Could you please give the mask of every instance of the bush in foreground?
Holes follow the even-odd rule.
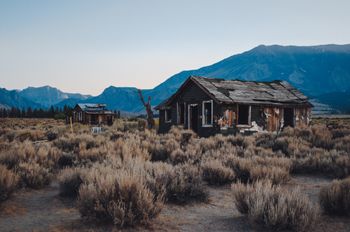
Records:
[[[93,219],[110,222],[117,226],[121,227],[132,226],[138,224],[147,224],[150,220],[158,215],[163,205],[163,201],[162,196],[153,194],[151,190],[148,188],[142,173],[137,173],[141,170],[123,169],[117,170],[102,165],[101,167],[90,171],[84,184],[82,184],[79,191],[78,206],[80,212],[83,217]]]
[[[348,178],[344,180],[336,180],[332,182],[329,186],[324,187],[321,189],[319,198],[321,206],[325,212],[329,214],[344,215],[349,215],[350,213],[350,178]]]
[[[214,185],[221,185],[226,184],[231,182],[235,179],[235,175],[233,171],[230,168],[223,166],[222,162],[221,162],[217,160],[211,160],[204,163],[201,168],[202,168],[203,179],[209,183],[207,184]]]
[[[252,185],[245,185],[241,183],[233,184],[232,186],[234,197],[234,201],[237,208],[242,214],[247,214],[249,218],[255,222],[277,230],[291,229],[298,231],[305,231],[314,224],[318,216],[318,209],[309,200],[306,196],[302,195],[298,189],[289,192],[283,189],[279,186],[272,185],[271,181],[265,181],[263,182],[259,181]]]
[[[0,165],[0,202],[6,200],[13,192],[16,188],[18,183],[18,176],[12,172],[13,171],[7,169],[4,165]]]
[[[86,172],[84,169],[80,168],[70,168],[62,170],[62,171],[59,176],[58,179],[60,191],[60,195],[66,197],[77,197],[79,190],[80,187],[83,182]]]
[[[179,165],[175,166],[174,171],[174,175],[166,189],[166,197],[168,201],[182,204],[193,201],[206,201],[208,198],[208,193],[205,188],[201,177],[201,173],[198,167],[192,165],[185,163],[187,164]]]
[[[37,163],[20,163],[17,172],[20,177],[21,181],[22,184],[27,187],[37,189],[41,188],[49,184],[51,180],[51,176],[48,170]]]

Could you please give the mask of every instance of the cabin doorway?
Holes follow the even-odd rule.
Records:
[[[188,111],[189,111],[188,116],[189,129],[191,129],[195,132],[197,133],[198,131],[198,105],[196,104],[191,104],[190,106],[189,104]]]
[[[291,126],[289,127],[294,127],[294,109],[292,108],[284,108],[284,116],[283,114],[284,120],[284,127]]]
[[[91,124],[95,125],[96,123],[97,125],[97,115],[91,115]]]

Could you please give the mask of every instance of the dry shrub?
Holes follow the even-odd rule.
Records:
[[[236,178],[245,183],[252,180],[251,179],[250,175],[250,171],[253,167],[253,164],[251,159],[246,159],[238,157],[232,156],[230,158],[229,156],[225,162],[225,166],[226,166],[232,169],[236,175]]]
[[[277,184],[287,183],[290,179],[289,171],[283,168],[275,166],[254,166],[250,171],[250,179],[255,181],[258,180],[262,180],[266,179],[270,180],[272,184],[276,185]]]
[[[272,148],[274,144],[275,138],[276,140],[276,135],[271,133],[259,133],[256,135],[255,142],[256,146],[266,148]]]
[[[226,159],[225,164],[226,166],[231,168],[236,174],[236,178],[245,183],[264,179],[268,179],[274,184],[279,184],[288,182],[290,178],[289,172],[290,172],[291,163],[288,159],[284,158],[280,158],[274,157],[275,158],[264,157],[266,158],[256,156],[249,158],[243,158],[231,156]]]
[[[350,213],[350,178],[346,178],[348,179],[340,180],[336,180],[334,181],[329,185],[321,189],[319,197],[321,206],[326,213],[332,215],[349,215]]]
[[[69,153],[64,153],[58,158],[57,163],[58,167],[61,168],[69,167],[73,166],[74,161],[76,157],[73,154]]]
[[[6,200],[13,192],[17,187],[18,185],[18,176],[10,170],[7,169],[6,166],[2,165],[0,165],[0,202]]]
[[[77,197],[78,193],[79,193],[79,189],[85,178],[86,172],[86,170],[82,168],[70,168],[62,170],[58,178],[59,185],[60,191],[60,195],[66,197]]]
[[[292,168],[292,173],[320,173],[331,176],[339,178],[344,178],[350,174],[350,157],[346,152],[334,150],[328,151],[318,148],[313,148],[307,155],[300,157],[293,157],[292,160],[293,163]]]
[[[146,139],[142,139],[138,134],[132,134],[128,133],[122,138],[118,139],[115,143],[107,144],[109,146],[103,148],[101,155],[106,155],[102,153],[109,153],[114,150],[114,154],[119,157],[123,160],[125,160],[133,158],[140,158],[144,160],[149,160],[150,156],[148,150],[148,146],[147,142],[143,143]]]
[[[44,131],[40,130],[32,130],[27,129],[23,130],[20,130],[16,131],[16,135],[15,139],[21,141],[19,142],[24,142],[25,140],[29,140],[33,141],[42,140],[46,138]]]
[[[246,148],[251,145],[249,140],[248,137],[243,137],[243,136],[239,134],[235,136],[228,136],[226,139],[226,141],[234,146],[238,146],[241,147]]]
[[[294,146],[298,143],[296,138],[292,137],[278,137],[274,142],[272,148],[273,151],[280,151],[285,154],[285,155],[289,157],[295,154],[295,150],[293,149],[291,149],[290,144],[294,144]]]
[[[168,134],[167,137],[163,136],[159,138],[160,140],[161,141],[156,141],[154,145],[150,147],[149,151],[150,151],[152,161],[165,161],[169,159],[172,152],[178,149],[180,149],[180,145],[178,141],[170,134]]]
[[[172,126],[168,134],[169,135],[175,139],[178,142],[182,145],[184,145],[188,144],[191,140],[192,139],[197,138],[197,135],[191,130],[185,129],[181,126]]]
[[[232,182],[235,178],[235,174],[231,169],[224,166],[221,161],[215,160],[210,160],[201,165],[202,171],[203,179],[212,185],[221,185],[226,184]]]
[[[318,147],[323,148],[328,150],[333,148],[334,144],[333,141],[332,134],[328,128],[324,125],[315,125],[311,127],[312,133],[313,131],[313,136],[311,136],[311,140],[310,142],[316,147]]]
[[[157,142],[150,148],[151,160],[154,161],[166,161],[168,159],[168,155],[166,147],[159,142]]]
[[[48,141],[52,141],[58,138],[58,133],[53,131],[48,131],[47,133],[46,131],[46,136],[48,140]]]
[[[13,142],[10,150],[2,152],[0,155],[0,163],[5,165],[9,168],[12,169],[16,167],[17,167],[20,162],[23,162],[36,159],[36,150],[34,146],[31,142],[27,141],[26,141],[22,143]]]
[[[333,139],[341,138],[346,136],[350,136],[350,128],[342,128],[340,129],[335,129],[331,130],[332,135]]]
[[[299,231],[306,231],[314,224],[318,217],[318,208],[312,204],[308,198],[301,193],[299,189],[295,189],[289,192],[283,189],[279,186],[274,185],[268,181],[261,182],[260,181],[252,185],[245,185],[241,183],[233,184],[232,186],[234,198],[234,202],[240,213],[248,215],[248,218],[255,222],[274,229],[279,230],[289,229]]]
[[[80,148],[88,149],[95,148],[100,146],[105,142],[105,138],[102,136],[95,136],[85,133],[87,134],[75,134],[77,135],[70,134],[66,135],[55,140],[54,140],[53,144],[60,149],[65,152],[71,152],[73,151],[78,152]]]
[[[78,162],[82,163],[89,162],[95,162],[103,160],[107,154],[107,150],[106,147],[102,146],[101,147],[88,149],[82,147],[79,151],[77,155]]]
[[[81,186],[79,191],[78,206],[80,212],[83,217],[90,219],[95,219],[110,222],[120,227],[131,226],[138,224],[147,224],[150,220],[158,215],[161,210],[163,203],[162,196],[160,195],[156,196],[147,186],[143,173],[140,173],[139,169],[124,168],[117,170],[107,166],[101,166],[91,170],[90,170],[86,178],[86,182]]]
[[[189,160],[189,156],[182,150],[179,148],[170,153],[170,159],[171,163],[175,164],[175,165],[180,163],[184,163]]]
[[[186,163],[187,164],[178,165],[174,167],[174,175],[170,183],[167,187],[166,192],[166,197],[168,201],[182,204],[193,201],[206,201],[208,198],[208,193],[204,187],[199,168],[190,164]]]
[[[51,180],[51,176],[48,170],[37,163],[32,162],[30,163],[20,163],[17,169],[17,172],[20,177],[21,183],[25,186],[31,188],[38,189],[43,187],[49,184]]]
[[[340,150],[344,151],[348,153],[350,153],[350,135],[346,136],[342,138],[340,138],[336,140],[335,141],[335,148],[336,150]]]
[[[170,185],[174,178],[175,174],[173,166],[169,164],[162,162],[151,162],[147,161],[144,166],[144,169],[147,174],[145,176],[147,180],[146,183],[149,188],[156,196],[160,195],[164,195],[164,201],[168,201],[167,196],[167,189],[168,191]]]

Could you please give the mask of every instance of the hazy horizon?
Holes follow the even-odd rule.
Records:
[[[329,44],[348,44],[350,40],[350,33],[347,28],[350,16],[347,12],[350,6],[348,1],[307,1],[246,1],[242,3],[235,1],[178,1],[174,2],[164,1],[73,1],[14,1],[0,2],[0,87],[8,89],[22,89],[29,86],[38,87],[47,85],[58,88],[65,92],[80,93],[94,95],[100,94],[107,86],[125,86],[146,89],[153,88],[169,77],[181,71],[195,69],[209,65],[232,55],[244,52],[262,44],[269,44],[307,46]]]

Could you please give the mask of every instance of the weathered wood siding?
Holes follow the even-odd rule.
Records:
[[[297,127],[302,126],[308,126],[310,124],[311,116],[311,108],[295,108],[295,123]]]
[[[221,130],[214,124],[210,127],[202,127],[202,105],[203,101],[212,100],[209,95],[205,93],[202,89],[190,81],[188,84],[181,94],[180,94],[173,100],[173,104],[171,105],[171,109],[172,119],[170,123],[165,122],[165,110],[159,110],[159,132],[164,133],[168,132],[173,125],[178,125],[177,105],[185,103],[185,119],[184,128],[188,128],[189,124],[188,123],[188,106],[192,104],[198,104],[198,122],[197,126],[198,130],[197,132],[199,136],[207,137],[216,134]],[[214,122],[221,111],[221,106],[217,104],[213,100],[213,120]]]

